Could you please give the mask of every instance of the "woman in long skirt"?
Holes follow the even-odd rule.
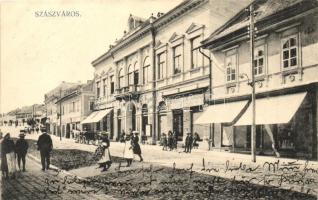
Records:
[[[126,135],[125,144],[124,148],[123,157],[126,159],[127,163],[127,167],[128,167],[132,164],[133,156],[134,158],[133,151],[130,139],[130,135]]]
[[[15,150],[15,146],[13,141],[10,137],[10,135],[8,132],[4,137],[4,138],[1,144],[1,166],[2,174],[6,177],[4,178],[8,178],[9,174],[11,174],[13,178],[15,176],[16,168]]]
[[[102,172],[107,171],[110,167],[112,163],[110,153],[109,151],[110,141],[109,141],[107,133],[102,132],[102,142],[101,147],[103,152],[102,155],[101,159],[98,162],[100,168],[103,167]]]

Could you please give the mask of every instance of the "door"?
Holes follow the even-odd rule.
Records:
[[[173,113],[173,131],[177,133],[178,139],[178,141],[182,141],[183,139],[183,110],[174,110]]]

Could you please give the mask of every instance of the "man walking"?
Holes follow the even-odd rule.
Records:
[[[48,135],[45,128],[41,128],[41,130],[42,134],[39,137],[37,142],[38,148],[38,150],[40,150],[41,159],[42,167],[42,171],[47,170],[49,169],[50,161],[50,152],[52,151],[53,147],[52,140],[50,136],[51,135]]]
[[[15,146],[15,150],[17,155],[18,162],[18,166],[21,172],[21,166],[20,168],[21,161],[22,159],[23,171],[23,172],[27,171],[25,170],[26,156],[28,148],[29,147],[27,141],[23,138],[25,137],[24,130],[20,133],[19,137],[20,137],[16,142]]]

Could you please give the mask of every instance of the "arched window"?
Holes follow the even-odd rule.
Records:
[[[122,88],[124,85],[124,74],[123,69],[120,69],[118,75],[119,85],[118,83],[118,88]]]
[[[134,77],[133,76],[134,70],[132,65],[129,65],[128,68],[128,83],[129,87],[131,85],[133,85],[133,81]]]
[[[137,62],[135,62],[134,67],[134,85],[138,85],[139,81],[139,66]]]
[[[143,66],[143,84],[147,84],[149,81],[150,76],[149,72],[150,66],[150,58],[148,56],[144,59]]]
[[[167,107],[166,109],[166,103],[163,101],[161,101],[158,106],[158,111],[161,112],[166,112]]]

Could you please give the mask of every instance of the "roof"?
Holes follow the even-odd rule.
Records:
[[[299,13],[307,9],[313,8],[313,5],[317,6],[317,0],[254,0],[252,3],[254,7],[254,12],[256,13],[255,20],[256,24],[273,18],[277,14],[287,10],[293,7],[297,8],[292,12],[286,13],[285,18],[289,15],[296,15],[298,11]],[[202,42],[205,47],[209,46],[212,43],[225,37],[230,35],[239,30],[245,29],[247,32],[247,27],[249,26],[249,22],[248,17],[249,13],[246,10],[249,8],[250,4],[239,12],[222,26],[213,33],[205,40]],[[271,23],[275,23],[272,20]]]
[[[113,46],[112,44],[110,49],[109,49],[103,54],[94,60],[92,62],[93,68],[94,67],[99,63],[112,55],[112,53],[124,46],[130,41],[145,33],[149,33],[150,32],[151,24],[150,19],[151,17],[154,21],[151,23],[155,26],[162,26],[168,22],[166,21],[170,21],[179,15],[176,15],[175,11],[180,9],[181,14],[189,10],[184,8],[189,6],[190,8],[194,8],[195,6],[207,1],[209,0],[184,0],[179,4],[175,7],[166,13],[161,15],[159,16],[161,17],[156,18],[152,16],[148,19],[147,20],[141,18],[141,20],[145,20],[139,27],[137,27],[133,30],[124,35],[121,39],[117,40]],[[136,17],[136,16],[131,15],[131,16]]]

